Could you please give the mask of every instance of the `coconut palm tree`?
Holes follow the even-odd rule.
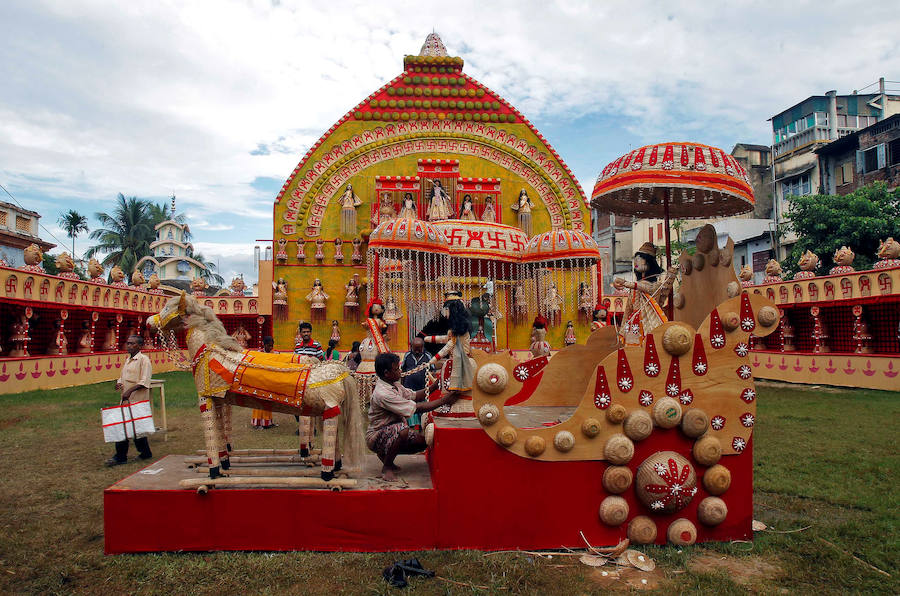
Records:
[[[74,210],[70,209],[59,217],[58,222],[64,231],[65,230],[68,237],[72,238],[73,243],[71,256],[74,260],[76,258],[75,247],[75,238],[80,234],[88,231],[87,218]]]
[[[217,266],[211,261],[207,261],[201,253],[194,253],[189,256],[206,268],[201,271],[201,277],[212,285],[217,285],[221,287],[224,283],[224,278],[216,272]]]
[[[153,221],[154,229],[160,223],[171,219],[181,224],[186,224],[186,217],[184,213],[173,216],[171,205],[167,203],[154,203],[148,200],[147,205],[149,214]],[[183,232],[183,241],[188,242],[191,238],[191,234],[187,224]],[[171,198],[174,200],[174,196]]]
[[[134,197],[126,198],[119,192],[113,214],[98,213],[94,215],[104,227],[96,229],[90,233],[90,239],[100,241],[85,252],[85,258],[90,258],[100,254],[106,254],[102,262],[107,267],[118,265],[126,274],[132,271],[140,259],[150,253],[149,245],[155,240],[154,222],[150,215],[147,202]]]

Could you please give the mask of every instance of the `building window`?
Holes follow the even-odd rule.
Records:
[[[890,142],[888,146],[888,157],[890,165],[896,165],[900,164],[900,137]]]
[[[8,225],[8,213],[5,211],[0,211],[0,225],[7,227]]]
[[[16,215],[16,230],[24,232],[30,234],[32,233],[31,228],[31,221],[29,218],[18,215]]]
[[[782,196],[786,198],[790,196],[801,196],[811,194],[810,175],[806,173],[782,181]]]
[[[858,172],[865,173],[872,172],[885,167],[887,162],[886,157],[886,147],[884,142],[873,147],[863,150],[856,151],[856,168]]]
[[[664,236],[663,228],[663,224],[658,222],[657,227],[657,238],[662,239]]]
[[[649,241],[651,244],[654,243],[654,230],[651,223],[649,230]]]
[[[850,160],[840,165],[837,171],[837,184],[841,185],[848,184],[853,182],[853,164]]]

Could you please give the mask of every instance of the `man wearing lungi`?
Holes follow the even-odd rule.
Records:
[[[149,390],[152,371],[152,367],[149,357],[140,352],[144,342],[143,337],[138,335],[130,335],[126,341],[124,349],[128,352],[129,357],[122,367],[120,376],[115,385],[115,389],[121,393],[121,404],[141,401],[149,399]],[[115,443],[116,454],[105,462],[107,466],[114,466],[127,463],[127,454],[129,446],[129,441],[127,437],[123,440]],[[134,436],[134,440],[140,459],[145,460],[153,458],[147,437],[140,437]]]
[[[369,413],[369,423],[366,435],[367,447],[374,452],[383,463],[382,478],[387,481],[396,481],[396,473],[400,468],[393,463],[398,454],[412,454],[422,452],[426,447],[424,434],[408,426],[406,419],[415,413],[427,412],[442,406],[454,403],[458,398],[457,392],[449,393],[434,401],[424,401],[429,394],[439,387],[438,381],[426,388],[415,392],[400,385],[401,374],[399,357],[390,351],[378,355],[375,360],[375,373],[377,377],[370,402]]]

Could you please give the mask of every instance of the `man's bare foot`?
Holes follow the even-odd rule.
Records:
[[[382,469],[382,477],[384,481],[391,482],[396,482],[397,478],[393,469],[386,467]]]
[[[389,466],[393,471],[398,472],[401,470],[401,467],[395,464],[392,464]]]

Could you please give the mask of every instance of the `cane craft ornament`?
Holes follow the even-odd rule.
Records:
[[[91,258],[88,263],[88,271],[91,283],[104,284],[104,286],[107,282],[104,276],[104,267],[95,258]]]
[[[55,264],[59,272],[58,275],[65,278],[72,279],[79,279],[78,275],[74,271],[74,262],[71,256],[66,251],[56,257]]]
[[[288,289],[286,280],[283,278],[279,278],[276,282],[272,282],[273,290],[273,305],[274,317],[278,320],[288,320]]]
[[[123,270],[119,266],[115,266],[110,270],[110,275],[111,285],[115,287],[128,287],[127,283],[125,280],[126,276]]]
[[[518,227],[530,237],[532,234],[532,210],[535,206],[524,187],[520,192],[517,198],[512,204],[510,208],[517,213],[518,221]]]
[[[738,276],[742,287],[746,288],[754,285],[753,280],[753,272],[751,267],[748,263],[748,265],[743,265]]]
[[[816,276],[815,270],[818,268],[819,262],[819,257],[807,249],[801,256],[798,261],[799,271],[793,275],[793,280],[808,279]]]
[[[880,243],[877,253],[879,259],[873,266],[874,269],[883,269],[896,267],[900,267],[900,242],[896,241],[893,237],[890,237]]]
[[[855,272],[855,270],[852,264],[856,254],[847,246],[842,246],[834,252],[833,259],[835,266],[829,272],[830,275],[834,275],[845,274]]]
[[[37,244],[32,243],[23,250],[23,257],[25,264],[22,268],[24,270],[39,273],[45,273],[42,265],[43,253]]]
[[[326,302],[330,296],[325,292],[320,280],[315,278],[311,291],[306,295],[306,300],[310,302],[311,316],[311,321],[321,321],[325,320]]]
[[[357,209],[362,203],[361,199],[356,195],[351,184],[349,182],[339,200],[341,207],[341,235],[354,235],[357,231]]]
[[[764,284],[773,283],[778,283],[783,281],[782,274],[782,269],[780,263],[772,258],[766,265],[765,270],[766,275],[763,281]]]

